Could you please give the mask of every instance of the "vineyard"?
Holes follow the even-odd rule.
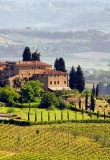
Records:
[[[67,122],[69,123],[54,125],[56,124],[48,125],[24,126],[17,126],[6,124],[0,124],[0,160],[34,160],[72,160],[70,159],[79,160],[109,160],[110,158],[110,124],[102,123],[104,124],[86,123],[87,124],[79,123],[73,123]]]

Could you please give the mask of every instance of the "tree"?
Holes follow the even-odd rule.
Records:
[[[43,108],[48,108],[53,106],[58,107],[59,106],[59,102],[57,97],[56,97],[54,93],[46,92],[48,93],[45,93],[42,95],[41,102],[40,106]]]
[[[57,59],[57,57],[54,64],[54,68],[58,71],[66,72],[65,63],[64,59],[62,58]]]
[[[94,85],[93,83],[92,93],[93,97],[96,95],[96,90]]]
[[[63,58],[59,58],[59,61],[60,71],[65,72],[66,72],[65,63],[64,59]]]
[[[86,93],[85,102],[85,108],[87,111],[88,103],[88,93]]]
[[[37,49],[36,52],[32,53],[32,61],[40,61],[40,52],[39,54]]]
[[[22,98],[23,102],[31,102],[35,101],[34,92],[33,88],[31,87],[33,86],[31,86],[27,84],[28,85],[24,85],[21,90],[23,99]]]
[[[31,55],[30,48],[29,47],[25,47],[23,54],[23,61],[31,61]]]
[[[54,63],[54,67],[58,72],[60,70],[59,61],[59,59],[57,57]]]
[[[95,107],[95,100],[92,94],[91,95],[91,109],[94,113]]]
[[[30,102],[35,101],[35,99],[36,97],[41,95],[42,92],[44,92],[43,85],[44,84],[37,80],[35,81],[30,81],[25,85],[22,87],[21,92],[22,90],[23,100],[25,102]]]
[[[76,73],[74,67],[72,66],[69,76],[69,86],[71,89],[75,89],[76,87]]]
[[[18,92],[16,91],[15,90],[15,89],[10,87],[10,86],[7,85],[6,87],[2,88],[0,88],[0,101],[13,105],[14,103],[14,102],[18,101],[20,96]]]
[[[97,83],[96,90],[96,99],[98,97],[99,93],[99,85]]]
[[[80,93],[81,92],[85,89],[85,79],[83,75],[83,73],[81,69],[80,65],[78,65],[76,73],[76,89],[78,89]]]
[[[32,81],[34,80],[32,80],[28,82],[27,85],[30,85],[34,91],[34,96],[36,97],[37,96],[41,96],[41,95],[44,91],[43,86],[45,85],[38,80]]]

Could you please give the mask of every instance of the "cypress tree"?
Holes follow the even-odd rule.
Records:
[[[72,66],[69,76],[69,86],[71,89],[75,89],[76,87],[76,76],[75,78],[76,73],[74,67]]]
[[[96,99],[98,97],[99,93],[99,85],[97,83],[96,90]]]
[[[92,94],[94,98],[96,94],[95,95],[96,91],[94,84],[93,83]]]
[[[28,121],[30,121],[30,112],[28,112]]]
[[[93,95],[91,93],[91,109],[94,113],[95,107],[95,101]]]
[[[37,120],[37,112],[35,112],[35,123]]]
[[[79,105],[79,109],[81,109],[81,99],[79,97],[79,102],[78,100]]]
[[[32,53],[32,61],[40,61],[40,52],[39,54],[37,49],[36,52]]]
[[[55,119],[56,122],[56,112],[54,115]]]
[[[48,111],[48,121],[50,121],[50,113]]]
[[[78,65],[76,73],[76,89],[80,90],[78,91],[81,92],[85,89],[85,79],[82,71],[80,65]]]
[[[54,69],[57,69],[55,70],[60,71],[59,60],[57,57],[54,63]]]
[[[31,55],[30,48],[29,47],[25,47],[23,54],[23,61],[31,61]]]
[[[85,102],[85,110],[87,110],[88,104],[88,93],[86,93]]]
[[[54,63],[54,68],[58,71],[66,72],[65,63],[64,59],[62,58],[57,59],[57,57]]]
[[[66,72],[65,63],[64,59],[63,58],[59,58],[59,61],[60,71],[65,72]]]

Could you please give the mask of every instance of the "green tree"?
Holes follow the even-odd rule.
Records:
[[[32,61],[40,61],[40,52],[39,54],[37,49],[36,52],[32,53]]]
[[[85,108],[87,111],[88,103],[88,93],[86,93],[85,102]]]
[[[74,67],[72,66],[69,76],[69,86],[71,89],[75,89],[76,87],[76,73]]]
[[[92,94],[91,95],[91,109],[94,113],[95,107],[95,100]]]
[[[31,55],[30,48],[29,47],[25,47],[23,54],[23,61],[31,61]]]
[[[93,83],[92,94],[94,98],[96,94],[96,90],[94,85]]]
[[[66,72],[65,63],[64,59],[63,58],[59,58],[59,61],[60,71],[65,72]]]
[[[59,60],[57,57],[54,63],[54,69],[57,69],[55,70],[60,71]]]
[[[79,107],[80,110],[81,108],[81,101],[80,97],[78,101]]]
[[[15,90],[15,89],[10,87],[10,86],[7,85],[6,87],[2,88],[0,88],[0,101],[13,105],[14,103],[14,102],[18,101],[20,96],[18,92],[16,91]]]
[[[43,108],[48,108],[52,106],[58,107],[59,106],[59,102],[57,98],[54,93],[46,92],[48,93],[45,93],[42,95],[41,102],[40,106]]]
[[[81,92],[85,89],[85,80],[82,69],[81,69],[80,65],[78,65],[76,73],[76,89],[78,89],[80,93]]]
[[[22,94],[22,96],[23,100],[22,98],[23,102],[31,102],[35,101],[34,92],[33,88],[31,87],[33,86],[28,85],[24,85],[21,90]]]
[[[35,81],[30,81],[25,85],[23,86],[21,90],[23,98],[23,101],[26,102],[31,102],[35,101],[35,99],[36,97],[41,95],[42,92],[44,92],[43,85],[44,84],[37,80]]]
[[[99,93],[99,85],[97,83],[96,90],[96,99],[98,97]]]
[[[32,81],[34,80],[32,80],[28,82],[27,85],[30,85],[34,91],[34,96],[36,97],[37,96],[41,96],[41,95],[44,91],[43,86],[45,85],[38,80]]]
[[[54,64],[54,68],[58,71],[66,72],[65,63],[64,59],[62,58],[57,59],[57,57]]]

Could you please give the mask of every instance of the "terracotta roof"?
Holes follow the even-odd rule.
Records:
[[[0,66],[0,71],[4,71],[2,70],[6,67],[4,66],[2,66],[1,68]]]
[[[0,62],[0,66],[6,66],[7,62]]]
[[[35,74],[39,75],[37,74],[41,75],[40,74],[53,75],[59,75],[57,74],[62,75],[60,74],[64,75],[67,75],[68,73],[55,70],[50,70],[44,69],[46,70],[37,69],[34,74]]]
[[[52,65],[39,61],[18,61],[16,64],[16,65],[21,66],[50,66]]]

